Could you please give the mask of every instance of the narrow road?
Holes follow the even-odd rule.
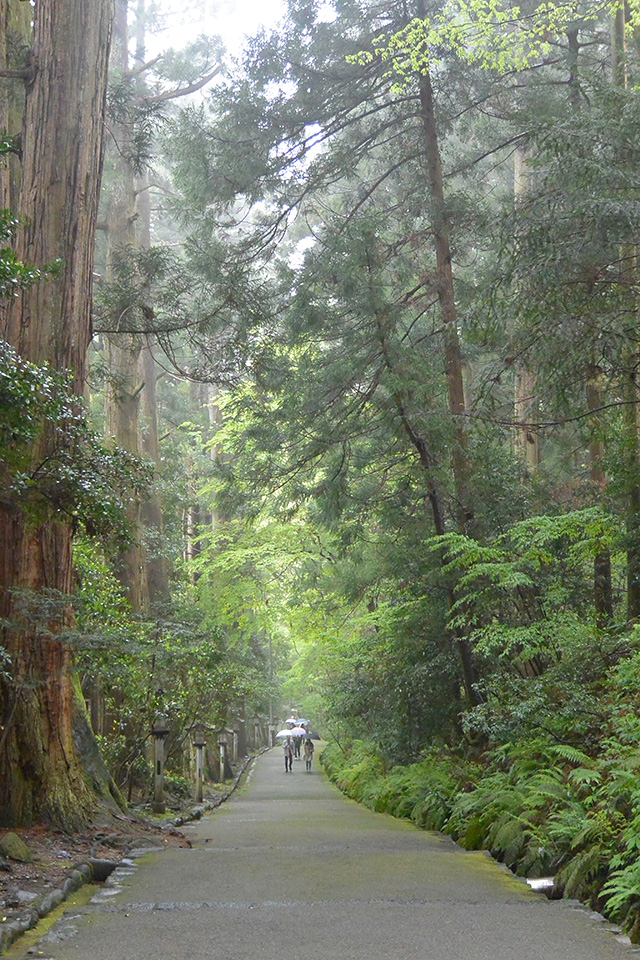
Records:
[[[223,808],[190,830],[194,849],[172,849],[140,858],[136,867],[120,869],[86,907],[68,912],[29,954],[54,960],[390,960],[621,960],[637,952],[619,942],[611,929],[571,903],[549,902],[480,853],[463,851],[445,837],[420,831],[411,825],[370,811],[345,798],[327,782],[317,763],[308,775],[302,761],[294,761],[293,773],[285,774],[279,747],[258,759],[247,782]]]

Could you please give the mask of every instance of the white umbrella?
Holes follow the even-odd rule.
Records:
[[[284,729],[275,734],[276,738],[284,738],[289,737],[292,735],[292,731],[288,729]]]

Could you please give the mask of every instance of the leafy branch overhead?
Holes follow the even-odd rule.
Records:
[[[528,69],[552,57],[560,37],[570,31],[599,23],[606,12],[614,15],[619,6],[618,0],[611,0],[606,4],[585,0],[580,4],[541,2],[531,10],[497,0],[454,0],[443,5],[435,14],[424,12],[398,31],[374,38],[371,49],[348,57],[349,61],[366,65],[376,57],[390,64],[390,73],[402,87],[413,73],[424,73],[453,54],[465,62],[504,74]],[[638,10],[632,6],[629,26],[632,31],[637,26]]]
[[[6,478],[2,499],[4,508],[21,509],[35,522],[47,516],[65,518],[93,535],[125,541],[132,535],[126,524],[123,501],[126,489],[145,489],[151,478],[150,466],[121,450],[105,446],[103,440],[89,428],[82,404],[70,389],[70,378],[66,373],[52,371],[48,365],[39,366],[22,359],[5,341],[0,341],[0,466]],[[48,439],[46,454],[39,458],[34,452],[45,435]]]

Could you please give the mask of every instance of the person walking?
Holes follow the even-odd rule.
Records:
[[[291,772],[294,752],[292,741],[290,737],[286,737],[283,744],[285,768],[285,772]]]
[[[310,738],[306,738],[304,744],[303,752],[306,765],[306,769],[309,773],[311,771],[312,761],[314,753],[314,746],[312,741]]]

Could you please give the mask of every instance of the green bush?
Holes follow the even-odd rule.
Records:
[[[331,779],[335,781],[339,788],[350,797],[359,801],[364,801],[366,795],[368,800],[370,793],[371,784],[384,776],[383,764],[376,750],[362,741],[353,741],[349,748],[348,754],[343,752],[337,745],[328,745],[323,752],[322,761]],[[372,805],[367,801],[368,806]]]
[[[356,740],[350,747],[348,752],[344,752],[335,745],[330,745],[325,749],[322,759],[328,774],[341,790],[354,799],[359,800],[372,809],[415,822],[418,826],[430,829],[442,829],[448,820],[455,795],[468,782],[471,765],[462,763],[458,758],[443,759],[435,755],[427,757],[422,761],[405,767],[397,766],[385,775],[382,762],[374,746]]]

